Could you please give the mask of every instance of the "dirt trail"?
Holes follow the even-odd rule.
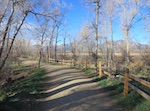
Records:
[[[43,91],[39,98],[37,100],[37,104],[35,107],[36,111],[122,111],[120,107],[113,101],[112,100],[108,92],[105,90],[99,87],[97,83],[92,81],[92,79],[90,78],[82,72],[78,70],[74,69],[70,69],[70,68],[65,66],[51,65],[47,65],[43,64],[43,67],[46,68],[47,72],[46,77],[47,78],[45,83],[42,86]]]

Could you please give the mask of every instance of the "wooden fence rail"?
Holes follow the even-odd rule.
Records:
[[[102,66],[99,66],[99,73],[100,71],[99,75],[100,74],[99,77],[103,77],[100,75],[106,75],[109,76],[109,77],[119,81],[120,82],[124,83],[124,92],[123,90],[124,95],[127,95],[129,90],[128,86],[129,88],[129,86],[136,91],[142,96],[146,99],[150,101],[150,95],[146,93],[137,87],[130,83],[129,84],[129,79],[132,79],[138,82],[139,83],[140,83],[145,86],[149,88],[150,88],[150,82],[144,80],[137,77],[132,74],[129,73],[129,69],[127,68],[125,72],[124,80],[117,78],[112,76],[109,72],[103,71],[102,70]],[[104,73],[102,74],[100,73],[102,72]],[[101,65],[101,61],[100,64],[98,65]]]
[[[150,82],[148,82],[142,79],[136,77],[132,74],[130,74],[129,77],[134,80],[137,81],[147,87],[150,88]]]

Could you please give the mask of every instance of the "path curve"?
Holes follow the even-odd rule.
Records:
[[[43,67],[47,70],[47,74],[46,75],[47,81],[43,84],[41,88],[43,88],[42,94],[37,100],[37,104],[36,111],[122,111],[121,107],[114,102],[109,94],[105,89],[101,88],[100,87],[97,83],[98,82],[93,82],[92,78],[90,78],[82,72],[78,70],[69,68],[70,67],[65,66],[44,64]]]

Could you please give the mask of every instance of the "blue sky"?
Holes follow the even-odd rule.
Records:
[[[85,19],[88,13],[87,12],[87,11],[83,6],[80,1],[81,0],[66,0],[67,4],[71,4],[72,6],[72,7],[69,13],[66,15],[67,23],[69,25],[70,29],[70,34],[75,35],[77,34],[75,33],[78,33],[81,27],[81,26]]]
[[[74,37],[76,37],[78,34],[81,28],[82,24],[83,24],[88,21],[88,23],[89,22],[92,22],[87,20],[90,20],[88,19],[92,16],[88,16],[90,15],[95,14],[91,12],[93,11],[89,11],[89,10],[85,8],[81,2],[83,0],[64,0],[67,4],[72,6],[71,10],[67,13],[65,17],[66,21],[66,26],[62,28],[64,28],[65,30],[66,27],[69,28],[68,35],[70,35]],[[136,24],[135,24],[133,28],[131,30],[130,37],[132,41],[136,41],[141,43],[145,43],[143,44],[150,42],[146,39],[143,39],[147,37],[147,39],[149,35],[150,34],[145,31],[144,30],[143,24],[144,23],[140,22]],[[120,22],[119,24],[118,20],[115,20],[114,25],[113,23],[114,40],[121,40],[119,39],[123,40],[124,38],[122,31],[120,27]],[[31,23],[36,24],[33,20],[32,20],[34,16],[30,15],[29,14],[27,21],[29,22],[33,22]],[[93,10],[94,10],[94,6],[90,9]]]
[[[90,18],[89,13],[93,13],[88,11],[90,10],[85,9],[85,8],[81,2],[80,0],[67,0],[65,1],[69,4],[71,3],[73,7],[72,8],[72,9],[66,16],[68,20],[68,24],[70,28],[70,32],[68,32],[74,35],[80,31],[81,27],[81,26],[84,22]],[[140,23],[136,23],[132,29],[130,31],[130,35],[131,41],[136,41],[141,43],[145,43],[143,44],[150,42],[145,38],[148,38],[149,32],[148,34],[145,30],[144,32],[143,22],[138,22]],[[114,40],[118,40],[122,39],[123,41],[124,37],[122,31],[119,25],[120,25],[119,22],[115,22],[113,25],[114,33]]]

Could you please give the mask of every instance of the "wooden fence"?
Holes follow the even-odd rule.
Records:
[[[123,90],[124,95],[127,95],[129,91],[129,86],[136,91],[142,96],[146,99],[150,101],[150,95],[146,93],[140,89],[129,82],[129,79],[135,80],[137,82],[147,87],[148,88],[150,88],[150,82],[144,80],[137,77],[132,74],[129,73],[129,69],[127,68],[125,72],[124,80],[119,78],[112,75],[108,72],[102,70],[102,66],[100,61],[99,66],[99,75],[100,79],[102,76],[107,75],[109,77],[119,81],[120,82],[124,83],[124,92]]]
[[[50,62],[56,62],[62,65],[74,66],[74,60],[73,59],[71,60],[67,60],[63,59],[61,60],[57,60],[50,58]]]
[[[124,95],[127,95],[129,91],[129,87],[130,87],[134,90],[136,91],[142,96],[148,100],[150,100],[150,95],[146,93],[140,89],[129,82],[129,79],[135,80],[137,82],[147,87],[148,88],[150,88],[150,82],[144,80],[137,77],[132,74],[129,73],[129,69],[128,68],[125,70],[124,79],[122,79],[113,75],[112,74],[108,72],[103,70],[102,65],[101,61],[100,63],[99,61],[99,78],[101,78],[105,75],[106,75],[111,78],[116,80],[122,83],[124,83],[124,92],[123,90]],[[57,60],[57,62],[63,65],[74,66],[75,66],[75,62],[77,62],[72,59],[73,60],[66,60],[62,59],[64,60]],[[87,68],[87,64],[85,61],[84,67],[85,69]],[[56,62],[54,59],[51,59],[51,61],[55,61]]]

